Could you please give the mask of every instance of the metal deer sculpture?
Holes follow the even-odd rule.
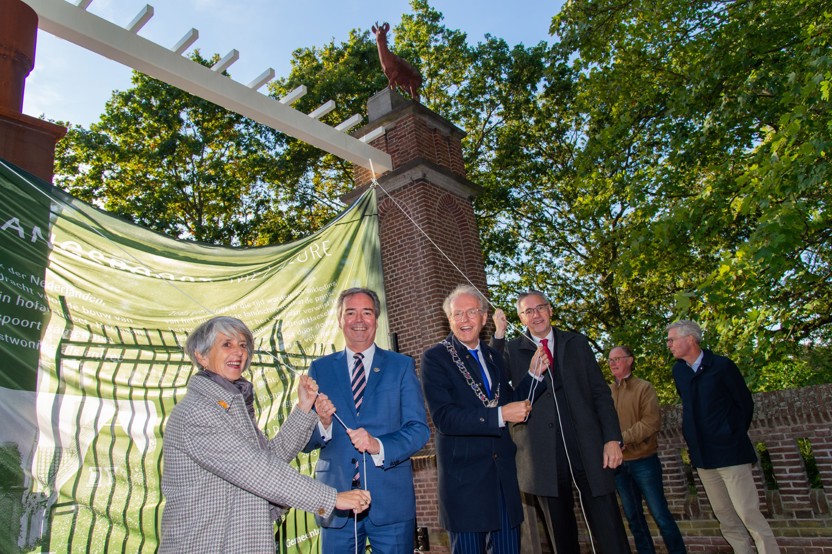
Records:
[[[379,57],[383,72],[388,79],[389,87],[394,90],[399,87],[408,92],[414,101],[419,102],[419,89],[422,83],[422,75],[405,60],[389,51],[387,43],[387,34],[390,25],[386,23],[379,27],[377,23],[371,29],[376,37]]]

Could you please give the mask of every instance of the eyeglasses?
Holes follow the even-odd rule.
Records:
[[[684,336],[674,337],[667,337],[666,342],[668,346],[669,346],[675,343],[674,342],[687,338],[688,334]]]
[[[462,321],[467,318],[472,319],[476,317],[484,311],[478,308],[473,308],[463,311],[459,311],[453,312],[451,316],[454,321]]]
[[[549,304],[541,304],[534,307],[524,310],[520,313],[530,318],[535,312],[540,313],[544,312],[548,307],[549,309]]]
[[[632,356],[618,356],[620,357],[609,358],[608,362],[611,366],[612,365],[621,361],[628,358],[632,358]]]

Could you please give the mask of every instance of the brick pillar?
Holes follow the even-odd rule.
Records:
[[[25,80],[34,65],[37,27],[37,15],[29,6],[20,0],[0,0],[0,86],[0,157],[47,181],[51,181],[53,176],[55,144],[67,133],[65,128],[33,117],[22,114]]]
[[[399,351],[416,359],[418,365],[422,352],[446,336],[450,331],[447,320],[441,308],[442,301],[453,288],[470,280],[479,290],[486,291],[484,264],[472,202],[482,188],[466,179],[461,143],[464,133],[445,119],[420,104],[406,100],[396,92],[386,89],[372,97],[368,104],[369,124],[354,133],[358,138],[383,125],[386,133],[370,143],[391,155],[394,169],[377,179],[381,188],[378,192],[381,251],[390,330],[397,335]],[[432,439],[414,461],[415,482],[417,499],[417,527],[428,527],[431,552],[447,552],[447,534],[439,528],[435,457]],[[346,200],[350,200],[364,191],[371,182],[371,172],[363,168],[355,168],[356,189]]]

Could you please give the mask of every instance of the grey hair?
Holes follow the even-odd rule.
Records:
[[[195,355],[206,356],[216,342],[218,334],[223,334],[230,337],[237,337],[245,339],[248,356],[243,371],[247,370],[250,365],[254,348],[254,341],[252,333],[242,321],[236,318],[225,316],[218,316],[204,322],[191,332],[187,339],[185,346],[186,353],[194,364],[199,368],[204,369],[198,361]]]
[[[519,315],[520,311],[520,302],[527,297],[535,295],[542,298],[546,304],[550,304],[549,300],[543,292],[533,289],[529,289],[520,293],[516,301],[516,308]]]
[[[443,310],[448,318],[451,318],[451,303],[458,297],[466,294],[474,297],[478,300],[479,306],[482,311],[487,311],[487,300],[481,292],[471,285],[459,285],[447,296],[443,302]]]
[[[633,352],[629,346],[625,345],[619,345],[612,347],[609,352],[611,353],[612,351],[616,349],[620,349],[624,352],[626,356],[634,357],[634,356]]]
[[[692,336],[697,344],[701,342],[703,334],[700,326],[696,322],[689,320],[680,320],[670,324],[666,328],[667,333],[672,329],[676,329],[680,337],[681,336]]]
[[[340,293],[336,303],[338,318],[340,320],[343,310],[343,306],[347,298],[357,294],[364,294],[371,298],[374,308],[375,317],[378,318],[380,315],[380,301],[376,292],[368,288],[355,287],[344,290]]]

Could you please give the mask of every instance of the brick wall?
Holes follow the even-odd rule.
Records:
[[[832,402],[832,384],[812,387],[756,394],[754,419],[749,434],[754,443],[764,445],[771,459],[769,479],[765,479],[763,465],[758,462],[753,469],[762,506],[783,553],[832,553],[832,520],[830,516],[827,490],[832,490]],[[685,446],[680,427],[681,406],[672,406],[664,409],[664,428],[660,436],[660,454],[665,474],[665,490],[671,510],[676,515],[690,552],[732,552],[721,536],[698,477],[683,463],[681,454]],[[798,447],[798,440],[810,443],[822,488],[811,488],[807,469]],[[661,542],[657,530],[653,528],[657,547]],[[687,484],[692,481],[693,491]]]
[[[487,291],[482,253],[471,199],[480,188],[466,180],[461,144],[463,133],[444,119],[420,105],[397,98],[397,93],[383,91],[373,99],[371,124],[355,132],[358,137],[383,124],[386,133],[370,143],[392,155],[393,170],[378,179],[379,228],[385,292],[390,331],[396,334],[399,351],[415,358],[418,372],[422,352],[450,333],[447,318],[442,311],[442,301],[453,288],[469,281],[482,291]],[[418,526],[429,528],[431,552],[447,552],[447,534],[439,528],[436,467],[432,439],[414,460]],[[354,175],[358,193],[372,181],[369,170],[356,167]],[[429,421],[433,437],[434,425]]]
[[[749,434],[754,444],[763,443],[771,458],[770,470],[777,488],[767,487],[762,466],[759,462],[754,468],[761,506],[770,523],[783,554],[832,554],[832,519],[829,508],[829,492],[832,484],[832,385],[755,394],[755,415]],[[663,409],[663,430],[660,435],[660,457],[663,465],[665,490],[671,512],[675,515],[689,551],[693,553],[732,553],[731,549],[721,535],[698,477],[683,461],[684,440],[681,433],[681,406],[670,406]],[[810,442],[822,488],[811,488],[807,469],[798,447],[798,439]],[[435,473],[435,461],[428,456],[417,464],[415,481],[429,485],[431,472]],[[446,552],[447,538],[441,530],[431,528],[431,552]],[[427,509],[437,501],[424,489],[419,492],[420,504],[419,513],[427,515]],[[647,517],[658,552],[667,552],[652,519]],[[429,517],[416,521],[419,526],[434,524]],[[524,545],[523,552],[533,552],[532,545]],[[592,552],[585,539],[583,552]]]
[[[369,144],[390,154],[394,171],[414,162],[422,162],[444,168],[451,174],[464,179],[466,174],[461,143],[465,133],[448,121],[421,105],[413,102],[405,101],[396,93],[387,89],[376,96],[388,96],[387,100],[374,98],[371,102],[376,101],[389,103],[390,108],[371,119],[371,123],[356,131],[353,136],[360,137],[381,126],[385,128],[385,134],[373,140]],[[354,180],[358,187],[370,182],[372,176],[369,169],[356,166],[354,170]],[[370,108],[370,113],[379,110]],[[390,99],[391,95],[399,98]]]
[[[427,182],[414,182],[394,192],[395,203],[391,198],[385,198],[379,202],[379,215],[383,271],[391,331],[397,333],[400,351],[418,359],[425,347],[434,344],[449,333],[447,319],[440,307],[447,293],[468,278],[481,290],[485,290],[485,276],[471,204]],[[414,228],[417,224],[425,234]]]

